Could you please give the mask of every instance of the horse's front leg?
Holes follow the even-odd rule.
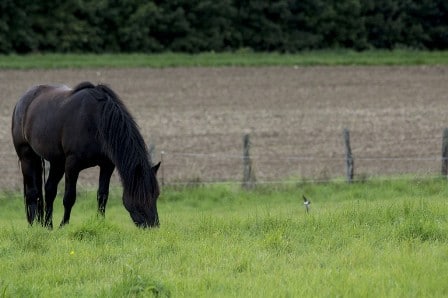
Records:
[[[64,208],[64,215],[62,221],[60,225],[61,227],[64,225],[69,223],[72,208],[76,200],[76,185],[78,178],[80,170],[77,165],[76,158],[67,158],[65,166],[65,191],[63,200]]]
[[[105,163],[100,166],[99,185],[97,194],[98,210],[98,214],[104,217],[105,216],[105,212],[106,206],[108,200],[110,180],[115,167],[113,163],[109,161],[109,162]]]
[[[57,193],[57,189],[58,185],[64,174],[64,162],[63,161],[59,162],[54,162],[50,163],[50,168],[49,175],[47,181],[45,185],[45,226],[51,229],[53,226],[52,220],[53,208],[53,204]]]

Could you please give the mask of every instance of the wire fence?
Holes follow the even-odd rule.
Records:
[[[159,177],[164,185],[226,184],[244,183],[243,166],[245,157],[231,154],[180,152],[172,152],[162,151],[163,169]],[[305,181],[311,183],[319,183],[331,181],[347,181],[345,174],[345,164],[346,160],[344,156],[329,157],[325,156],[267,156],[251,155],[250,158],[253,164],[257,184],[287,184],[300,183]],[[412,178],[430,179],[441,176],[441,163],[447,159],[440,156],[434,155],[432,156],[354,156],[355,172],[353,181],[364,181],[371,178],[380,179],[404,179],[404,177]],[[176,168],[188,167],[193,169],[203,169],[202,174],[190,177],[180,177],[176,175]],[[219,168],[224,161],[229,168],[232,163],[238,171],[233,171],[233,175],[213,175],[214,168]],[[279,167],[284,168],[288,167],[292,170],[282,174],[269,174]],[[264,170],[260,170],[260,164]],[[201,171],[195,170],[196,174]]]
[[[213,153],[190,153],[168,152],[164,151],[162,166],[159,172],[159,182],[163,185],[185,185],[222,184],[243,184],[243,156]],[[291,156],[279,156],[275,159],[271,158],[266,165],[266,157],[251,156],[255,171],[256,184],[266,185],[279,184],[291,184],[304,182],[313,183],[321,183],[331,181],[346,181],[344,170],[345,157]],[[353,181],[364,181],[371,178],[380,179],[404,179],[400,176],[426,178],[440,177],[440,170],[443,159],[441,156],[413,157],[365,157],[354,157],[355,167],[355,173]],[[2,189],[13,190],[19,190],[22,186],[22,178],[18,162],[15,167],[5,168],[2,183]],[[96,188],[98,171],[95,167],[82,172],[79,181],[80,187]],[[269,175],[273,168],[284,167],[286,163],[296,170],[289,171],[287,176]],[[193,175],[180,174],[178,170],[182,168],[190,168]],[[401,163],[399,171],[393,164],[404,162],[409,163],[409,171],[404,170],[405,166]],[[119,179],[116,172],[111,184],[119,184]],[[265,171],[257,171],[258,166],[264,163]],[[224,167],[234,169],[216,170]],[[301,163],[292,167],[291,163]]]
[[[340,140],[341,146],[327,155],[321,154],[317,155],[283,154],[277,153],[275,148],[265,152],[253,145],[250,157],[255,184],[263,185],[309,183],[319,183],[331,181],[347,181],[345,168],[346,158],[343,153],[343,144]],[[153,150],[153,160],[161,160],[162,164],[158,174],[159,181],[163,186],[172,185],[236,184],[242,184],[244,180],[244,162],[247,157],[243,153],[242,146],[237,150],[229,150],[229,152],[204,152],[164,150],[157,152]],[[386,150],[384,155],[368,155],[369,143],[364,141],[362,146],[356,146],[353,152],[354,170],[353,181],[364,181],[371,178],[380,179],[400,179],[409,178],[430,179],[441,176],[442,163],[448,159],[435,151],[422,150],[427,155],[417,154],[401,154],[407,150],[392,153]],[[3,174],[0,180],[1,190],[22,190],[22,177],[20,167],[14,152],[0,152],[0,157],[3,162]],[[405,143],[394,138],[386,139],[374,139],[370,141],[377,147],[387,147],[392,144],[398,143],[403,144],[402,148],[420,143],[424,144],[433,143],[432,148],[441,148],[441,138],[426,137],[424,138],[407,138]],[[79,188],[96,188],[99,172],[97,167],[80,172]],[[121,184],[118,175],[115,171],[111,184],[117,186]]]

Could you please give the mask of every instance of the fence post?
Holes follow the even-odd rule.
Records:
[[[163,162],[165,152],[162,149],[161,154],[161,184],[163,188],[165,184],[164,177],[165,179],[164,170],[164,160]]]
[[[350,135],[349,131],[346,127],[343,131],[344,140],[345,146],[345,151],[346,171],[346,178],[348,183],[350,183],[353,181],[354,171],[354,162],[351,150],[350,141]]]
[[[252,170],[252,162],[250,158],[250,135],[246,133],[243,137],[243,187],[247,189],[251,188],[254,186],[255,182],[255,177]]]
[[[448,175],[448,128],[446,128],[443,130],[442,149],[442,160],[441,175],[446,176]]]

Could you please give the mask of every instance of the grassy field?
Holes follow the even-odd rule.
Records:
[[[336,182],[322,184],[302,183],[278,186],[262,186],[250,191],[242,191],[238,185],[211,185],[188,188],[164,188],[159,202],[160,228],[151,230],[136,229],[122,204],[120,189],[113,189],[104,220],[96,218],[95,192],[81,189],[68,226],[50,231],[38,226],[29,227],[26,223],[22,195],[14,192],[0,192],[0,297],[315,297],[448,297],[448,183],[446,179],[418,179],[405,177],[401,179],[371,180],[350,185]],[[56,55],[0,56],[0,69],[32,69],[122,67],[226,66],[305,65],[419,65],[448,64],[448,52],[378,51],[360,53],[340,51],[336,52],[314,52],[291,55],[247,53],[225,54],[208,53],[197,55],[171,54],[149,55],[140,54],[118,55]],[[56,223],[62,219],[62,201],[58,196],[54,214]],[[305,213],[301,194],[306,194],[312,201],[310,214]]]
[[[448,52],[442,51],[429,52],[425,51],[398,50],[392,51],[373,51],[357,52],[345,50],[338,51],[314,51],[295,54],[263,53],[256,53],[244,51],[233,53],[203,53],[194,55],[174,53],[152,54],[44,54],[18,55],[0,55],[0,69],[27,69],[86,68],[109,67],[119,68],[124,67],[153,67],[202,66],[208,67],[231,66],[299,66],[332,65],[437,65],[448,64]]]
[[[429,180],[399,179],[389,181],[372,181],[350,185],[344,183],[306,184],[260,187],[251,191],[242,191],[237,185],[215,185],[192,188],[165,188],[159,201],[160,229],[141,230],[134,227],[125,209],[121,206],[119,189],[113,190],[105,221],[95,218],[95,192],[82,192],[74,208],[71,225],[50,231],[38,226],[27,227],[21,195],[12,193],[2,193],[0,200],[0,297],[169,297],[440,297],[448,295],[448,192],[447,181],[442,179]],[[306,194],[312,201],[310,213],[306,215],[301,195]],[[59,221],[62,215],[61,199],[56,200],[55,220]]]

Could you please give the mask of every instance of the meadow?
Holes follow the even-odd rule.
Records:
[[[0,199],[0,292],[3,297],[265,297],[440,297],[448,295],[448,226],[447,181],[443,179],[422,180],[406,178],[391,180],[375,180],[353,184],[334,182],[322,184],[299,183],[295,185],[261,186],[249,191],[242,190],[239,185],[210,185],[191,188],[168,187],[164,189],[159,202],[160,228],[148,230],[137,229],[121,204],[119,188],[113,188],[105,219],[97,218],[94,191],[81,193],[73,211],[72,222],[66,227],[50,231],[37,225],[28,228],[20,195],[3,193]],[[311,201],[311,211],[306,214],[301,195],[306,194]],[[62,216],[61,201],[56,200],[55,221]]]

